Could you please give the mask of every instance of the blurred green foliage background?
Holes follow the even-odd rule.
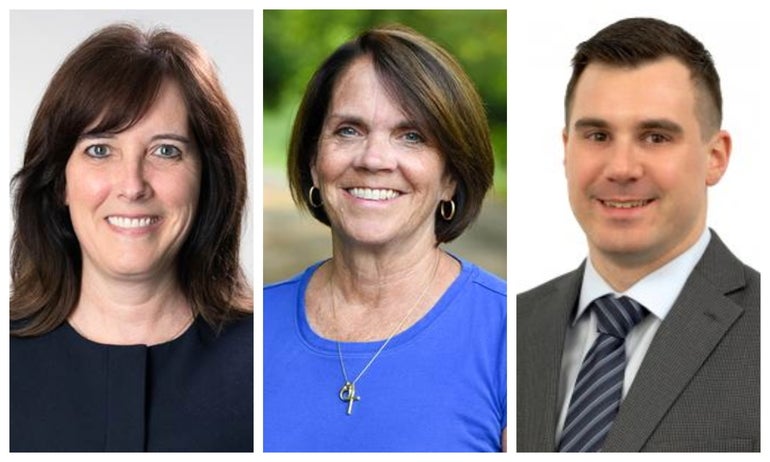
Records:
[[[265,10],[263,14],[263,69],[264,89],[263,137],[264,167],[271,170],[285,169],[286,152],[293,119],[306,85],[315,70],[332,51],[367,28],[384,24],[399,23],[410,27],[432,39],[455,56],[474,82],[486,106],[491,131],[496,162],[495,191],[500,197],[505,198],[506,135],[506,10]]]

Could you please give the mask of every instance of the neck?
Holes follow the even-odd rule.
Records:
[[[426,314],[458,275],[461,267],[455,260],[433,245],[421,248],[419,252],[370,252],[356,251],[348,247],[342,248],[335,245],[332,259],[315,272],[305,295],[309,323],[318,334],[327,338],[340,341],[367,341],[382,340],[407,329]]]
[[[693,234],[670,249],[657,255],[617,254],[603,252],[592,245],[589,249],[589,256],[594,267],[599,275],[617,292],[624,292],[642,279],[665,265],[684,253],[697,242],[705,228],[701,228],[699,232]]]
[[[376,309],[381,306],[388,306],[392,299],[402,300],[430,283],[434,268],[438,260],[445,254],[438,247],[432,246],[413,252],[396,250],[391,252],[368,252],[335,245],[330,267],[331,282],[348,302],[358,301]]]
[[[180,335],[192,321],[192,312],[172,272],[168,272],[160,277],[127,280],[110,277],[93,270],[84,264],[79,302],[69,318],[70,323],[80,334],[93,341],[100,343],[119,345],[143,344],[152,345],[166,342]]]

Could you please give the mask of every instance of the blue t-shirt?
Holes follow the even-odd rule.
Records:
[[[356,394],[362,397],[354,403],[352,415],[347,415],[348,403],[341,400],[338,393],[344,384],[336,342],[318,336],[308,325],[304,297],[309,280],[320,263],[314,265],[297,277],[264,287],[264,451],[310,452],[393,451],[420,452],[500,451],[501,432],[507,425],[506,361],[506,286],[504,281],[461,259],[462,272],[431,310],[409,329],[395,336],[356,384]],[[340,343],[349,379],[355,378],[383,343],[377,342]]]

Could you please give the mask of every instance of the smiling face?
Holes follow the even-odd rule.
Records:
[[[571,206],[576,217],[587,236],[591,257],[595,264],[610,260],[617,265],[648,266],[651,270],[671,260],[695,243],[706,225],[706,187],[717,183],[726,169],[730,151],[730,138],[726,132],[703,133],[699,120],[698,92],[686,67],[673,58],[664,58],[633,68],[617,67],[596,63],[588,64],[576,87],[568,126],[564,134],[565,156],[564,160]]]
[[[360,58],[352,63],[337,82],[321,132],[317,156],[311,170],[314,184],[320,189],[326,211],[335,237],[348,244],[356,243],[377,246],[409,242],[433,246],[435,242],[435,212],[440,201],[452,199],[454,184],[446,173],[443,159],[426,133],[421,132],[416,123],[408,118],[380,82],[370,59]]]
[[[80,137],[66,165],[66,184],[65,201],[82,251],[84,275],[94,271],[110,277],[134,279],[166,275],[173,270],[173,262],[190,229],[197,208],[201,177],[200,160],[189,128],[185,103],[178,85],[166,80],[152,106],[138,123],[121,133],[86,133]]]

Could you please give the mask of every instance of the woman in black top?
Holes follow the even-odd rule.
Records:
[[[213,64],[199,47],[181,35],[159,29],[145,33],[133,26],[117,24],[97,31],[70,54],[53,78],[38,109],[29,134],[23,168],[14,176],[16,221],[12,245],[10,393],[10,450],[15,451],[251,451],[253,447],[253,357],[252,292],[241,270],[238,256],[241,218],[246,194],[244,147],[236,116],[219,83]]]

